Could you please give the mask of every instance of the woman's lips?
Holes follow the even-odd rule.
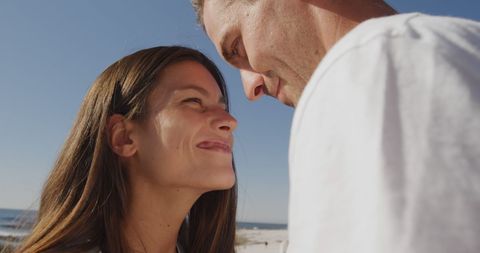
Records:
[[[198,144],[197,145],[198,148],[204,149],[212,151],[215,151],[223,153],[231,154],[232,150],[231,151],[231,147],[227,142],[221,141],[203,141]]]

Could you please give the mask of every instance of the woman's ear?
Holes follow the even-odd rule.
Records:
[[[107,131],[108,141],[109,145],[113,152],[122,157],[130,157],[134,155],[137,151],[137,144],[132,137],[132,130],[133,125],[123,116],[119,114],[114,114],[108,119],[107,126]]]

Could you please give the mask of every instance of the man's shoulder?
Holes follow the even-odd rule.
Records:
[[[408,47],[408,43],[414,42],[420,42],[432,45],[444,43],[450,45],[479,44],[480,40],[480,23],[475,21],[461,18],[441,16],[434,16],[418,13],[410,13],[406,14],[399,14],[391,16],[371,19],[364,21],[338,41],[325,57],[330,57],[338,55],[350,50],[371,44],[375,42],[386,42],[385,45],[393,41],[397,41],[396,45],[401,47],[402,45]],[[398,43],[404,41],[405,43]]]
[[[354,86],[360,82],[359,77],[367,78],[369,82],[380,86],[388,84],[384,82],[372,82],[384,74],[388,81],[395,77],[408,76],[413,72],[412,68],[417,68],[423,71],[441,69],[437,66],[446,66],[454,68],[462,68],[460,72],[477,73],[470,70],[471,67],[460,66],[457,62],[472,63],[467,65],[476,66],[480,65],[480,23],[473,21],[459,18],[432,16],[417,13],[411,13],[373,19],[363,22],[342,38],[326,55],[313,74],[302,95],[297,109],[301,109],[309,101],[315,101],[319,103],[317,99],[309,99],[316,90],[320,90],[314,94],[326,94],[325,90],[338,87],[337,82],[342,81]]]
[[[363,22],[345,36],[345,40],[355,41],[358,43],[366,42],[375,38],[394,38],[411,37],[422,38],[422,35],[431,35],[443,38],[451,36],[457,33],[464,33],[470,31],[478,38],[480,36],[478,32],[480,28],[480,23],[475,21],[456,17],[440,16],[433,16],[420,13],[409,13],[407,14],[399,14],[391,16],[371,19]]]
[[[330,66],[346,55],[353,55],[358,52],[362,52],[364,57],[368,56],[368,58],[379,53],[389,55],[389,59],[394,60],[395,56],[401,57],[403,61],[407,59],[414,60],[419,57],[417,54],[408,59],[405,55],[415,53],[411,48],[415,46],[424,48],[430,51],[438,53],[444,53],[445,58],[468,55],[469,57],[480,58],[480,23],[475,21],[459,18],[450,17],[432,16],[419,13],[410,13],[408,14],[399,14],[386,17],[370,19],[360,24],[341,39],[331,48],[317,68],[316,72],[324,72],[328,70]],[[348,61],[352,64],[358,64],[359,62],[364,62],[369,59],[362,59],[356,55],[355,59]]]

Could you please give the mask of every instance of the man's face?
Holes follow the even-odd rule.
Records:
[[[304,2],[287,0],[258,0],[254,1],[240,0],[229,1],[225,0],[205,0],[203,15],[203,20],[207,34],[213,42],[221,56],[232,65],[240,70],[245,91],[247,98],[254,100],[265,94],[274,97],[283,103],[290,106],[296,106],[302,91],[320,60],[324,56],[325,51],[316,32],[313,20],[308,18],[311,11]]]

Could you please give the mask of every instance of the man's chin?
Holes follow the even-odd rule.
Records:
[[[296,98],[292,99],[285,95],[285,93],[279,93],[276,99],[285,105],[290,107],[295,108],[298,101],[298,99]]]
[[[296,107],[296,104],[292,103],[294,102],[287,101],[285,102],[281,102],[287,106],[294,108]]]

